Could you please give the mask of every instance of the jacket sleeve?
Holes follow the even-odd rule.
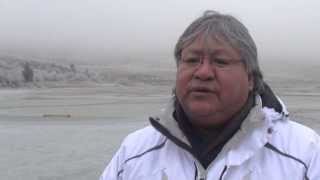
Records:
[[[124,159],[123,156],[124,147],[122,146],[120,146],[119,150],[118,150],[109,163],[101,175],[99,180],[122,180],[121,175],[122,170],[123,172],[122,166],[123,162],[122,160]]]
[[[317,141],[313,142],[311,151],[312,153],[311,161],[310,161],[307,172],[307,177],[308,175],[309,180],[319,180],[320,178],[320,144],[320,138],[317,134],[316,136],[316,140]]]

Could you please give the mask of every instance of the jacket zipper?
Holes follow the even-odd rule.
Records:
[[[196,171],[195,180],[206,180],[207,178],[207,176],[209,167],[209,165],[207,169],[204,169],[202,165],[197,161],[196,160],[195,165]],[[224,176],[228,168],[227,165],[225,165],[220,175],[219,180],[223,180],[223,176]]]
[[[204,168],[197,160],[195,163],[196,172],[196,176],[197,175],[195,179],[198,180],[206,180],[207,172],[206,168],[205,170]]]

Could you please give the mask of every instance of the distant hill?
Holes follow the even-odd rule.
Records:
[[[133,65],[127,64],[119,66],[114,64],[110,64],[106,66],[69,64],[55,63],[47,61],[41,61],[10,56],[0,56],[0,87],[8,87],[12,88],[27,87],[41,87],[49,85],[50,86],[59,83],[63,83],[67,84],[71,82],[74,83],[86,82],[103,83],[111,83],[129,86],[137,84],[160,85],[172,85],[175,78],[174,71],[166,68],[157,67],[146,64]],[[33,82],[26,82],[23,73],[26,63],[33,72]]]
[[[41,86],[43,82],[49,82],[72,81],[81,81],[94,80],[95,78],[93,73],[91,73],[87,70],[83,71],[78,70],[74,64],[58,64],[46,62],[40,62],[38,61],[19,58],[7,56],[0,56],[0,87],[11,87],[15,88],[16,87]],[[26,64],[26,62],[33,72],[33,82],[26,82],[22,73]]]

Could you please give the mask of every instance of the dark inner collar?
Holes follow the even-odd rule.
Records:
[[[205,168],[213,161],[226,143],[237,131],[255,103],[255,99],[254,95],[250,93],[247,101],[241,111],[232,117],[233,118],[224,125],[218,128],[213,128],[209,129],[206,133],[201,132],[192,125],[190,121],[179,102],[176,98],[175,103],[175,111],[173,115],[175,119],[178,123],[179,127],[183,132],[186,136],[190,143],[192,147],[191,148],[193,152],[197,157],[196,157]]]

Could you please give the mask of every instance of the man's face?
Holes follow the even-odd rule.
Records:
[[[248,97],[249,92],[253,86],[252,78],[249,77],[244,65],[241,60],[239,52],[233,48],[225,41],[221,38],[215,39],[209,37],[205,37],[201,35],[189,45],[182,50],[181,59],[178,64],[176,82],[176,95],[184,111],[190,119],[192,124],[201,128],[207,128],[213,126],[218,126],[225,123],[243,107]]]

